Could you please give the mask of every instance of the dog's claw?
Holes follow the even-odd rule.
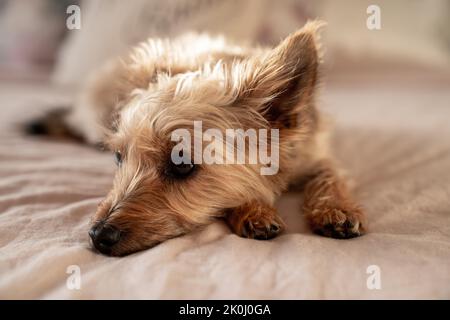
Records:
[[[282,225],[275,221],[270,222],[267,224],[263,224],[259,222],[254,222],[248,221],[244,225],[241,235],[244,237],[260,240],[267,240],[273,238],[279,234],[282,230]]]
[[[339,239],[347,239],[356,237],[360,236],[364,233],[364,229],[360,222],[351,214],[349,212],[341,211],[340,212],[346,215],[346,219],[343,221],[338,221],[326,224],[320,227],[315,227],[315,232],[321,235],[328,237]]]

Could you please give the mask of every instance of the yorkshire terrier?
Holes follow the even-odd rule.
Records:
[[[109,62],[89,79],[72,109],[52,112],[28,125],[29,133],[43,133],[54,136],[70,136],[79,138],[90,144],[100,143],[113,152],[118,166],[111,191],[99,205],[93,217],[89,234],[93,245],[99,252],[109,255],[120,256],[141,250],[207,225],[216,219],[224,219],[235,234],[254,239],[270,239],[283,231],[285,225],[274,207],[275,200],[291,186],[301,186],[304,195],[301,209],[314,232],[329,237],[345,239],[362,235],[366,229],[366,221],[360,206],[352,199],[345,182],[338,174],[327,146],[327,128],[315,104],[315,96],[321,59],[317,33],[322,23],[310,22],[272,49],[246,47],[233,45],[223,39],[191,34],[172,40],[150,39],[133,49],[127,57]],[[227,136],[227,129],[256,130],[278,130],[277,142],[271,145],[277,149],[278,161],[275,174],[262,174],[261,170],[267,163],[245,161],[237,163],[201,163],[192,160],[208,146],[204,145],[201,150],[175,152],[184,158],[182,162],[174,160],[174,131],[181,129],[193,133],[195,122],[202,124],[202,130],[215,129]],[[236,153],[249,150],[255,142],[246,136],[247,145],[240,148],[233,143],[232,148]],[[222,139],[215,144],[225,144]]]

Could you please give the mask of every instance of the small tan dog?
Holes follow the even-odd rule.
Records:
[[[105,254],[118,256],[149,248],[165,240],[182,235],[210,223],[217,218],[225,219],[235,234],[248,238],[268,239],[277,235],[285,227],[273,205],[277,197],[291,185],[302,186],[304,193],[303,211],[313,230],[322,235],[337,238],[349,238],[361,235],[365,231],[366,223],[361,209],[351,198],[343,181],[338,177],[327,150],[326,132],[314,101],[320,60],[318,52],[317,31],[322,23],[310,22],[301,29],[288,37],[273,49],[246,48],[227,44],[223,39],[189,35],[172,41],[151,39],[132,50],[128,58],[110,63],[95,74],[86,87],[75,107],[67,113],[54,112],[28,126],[30,132],[54,135],[75,135],[92,144],[101,142],[114,152],[118,166],[112,189],[98,207],[89,234],[96,249]],[[192,129],[193,121],[202,121],[203,128],[279,129],[279,170],[275,175],[260,175],[260,169],[263,164],[199,164],[187,163],[176,164],[170,159],[174,144],[171,135],[178,128]]]

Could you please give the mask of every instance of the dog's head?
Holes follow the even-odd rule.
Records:
[[[312,134],[314,123],[313,93],[316,82],[318,59],[315,36],[318,24],[309,24],[283,41],[280,45],[271,50],[259,52],[229,63],[218,62],[200,66],[198,70],[172,75],[165,73],[157,75],[154,82],[146,90],[136,90],[127,104],[120,112],[115,130],[108,135],[107,143],[114,152],[118,166],[112,190],[98,208],[90,234],[95,247],[104,254],[122,255],[153,246],[163,241],[186,233],[211,222],[213,218],[223,216],[227,210],[255,200],[271,204],[286,184],[286,175],[289,170],[288,152],[293,142],[297,137]],[[245,161],[238,164],[226,161],[227,129],[257,130],[266,128],[269,146],[274,139],[269,131],[274,128],[279,130],[279,137],[274,145],[280,154],[276,174],[264,175],[260,169],[268,164]],[[252,143],[249,137],[243,149],[233,142],[229,151],[234,150],[233,159],[237,160],[237,153],[244,151],[246,160]],[[196,145],[196,129],[194,123],[201,125],[202,143]],[[216,159],[223,158],[223,165],[219,160],[212,164],[202,157],[207,152]],[[179,133],[189,134],[192,139],[188,140]]]

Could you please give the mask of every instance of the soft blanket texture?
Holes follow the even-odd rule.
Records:
[[[0,298],[192,298],[238,298],[296,299],[301,298],[370,298],[450,298],[450,82],[448,77],[444,79],[420,79],[416,81],[394,78],[389,81],[335,81],[326,86],[320,101],[323,109],[334,117],[335,123],[334,149],[342,165],[353,179],[356,196],[365,207],[370,221],[370,233],[362,237],[348,240],[334,240],[311,234],[298,210],[300,195],[290,193],[280,201],[279,207],[288,225],[288,231],[271,241],[246,240],[233,235],[224,223],[218,222],[196,233],[168,241],[152,249],[122,258],[109,258],[93,252],[89,247],[87,231],[90,216],[111,185],[115,166],[110,153],[102,153],[85,146],[22,136],[16,125],[51,105],[68,102],[69,94],[42,83],[0,83]],[[368,276],[366,270],[369,265],[378,265],[381,272],[381,290],[368,290],[366,283]],[[81,290],[71,290],[65,285],[69,276],[66,272],[69,265],[78,265],[81,271]]]

